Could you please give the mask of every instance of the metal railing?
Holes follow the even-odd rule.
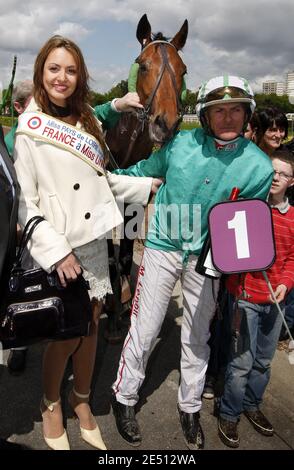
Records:
[[[193,122],[200,123],[197,115],[195,114],[184,114],[183,117],[183,122]]]

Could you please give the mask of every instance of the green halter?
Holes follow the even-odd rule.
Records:
[[[133,63],[130,68],[128,79],[128,91],[131,92],[136,92],[137,79],[138,75],[139,65],[138,63]]]

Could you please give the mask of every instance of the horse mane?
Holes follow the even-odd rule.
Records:
[[[156,33],[152,33],[152,39],[153,41],[160,40],[164,41],[168,41],[172,38],[168,38],[165,36],[160,32]]]

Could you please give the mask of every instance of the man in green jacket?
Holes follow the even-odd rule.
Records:
[[[135,416],[134,407],[138,400],[138,391],[145,377],[146,364],[161,327],[176,281],[181,280],[183,296],[183,317],[181,333],[181,380],[178,396],[178,410],[186,444],[191,449],[204,448],[204,435],[199,422],[199,411],[201,407],[201,398],[210,351],[208,344],[210,323],[214,313],[218,287],[218,282],[195,272],[196,263],[208,231],[208,212],[213,205],[229,198],[232,188],[238,187],[242,198],[266,198],[271,185],[273,171],[270,159],[251,142],[242,137],[256,105],[251,88],[246,79],[227,75],[211,79],[199,88],[197,111],[203,128],[178,132],[170,142],[149,157],[126,170],[119,170],[120,174],[161,177],[166,181],[158,190],[155,201],[155,211],[147,237],[132,308],[131,326],[123,348],[116,380],[113,386],[112,402],[118,429],[123,438],[133,445],[139,445],[142,438]]]

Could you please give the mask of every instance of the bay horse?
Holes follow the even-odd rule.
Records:
[[[184,47],[188,32],[188,23],[186,19],[181,28],[173,38],[169,41],[160,33],[153,35],[151,31],[151,26],[145,13],[137,25],[136,37],[141,45],[141,52],[134,63],[138,66],[132,66],[133,71],[132,82],[136,85],[130,91],[137,91],[140,101],[144,108],[130,113],[123,113],[117,126],[107,131],[106,136],[106,141],[111,153],[112,165],[118,168],[126,168],[149,156],[155,144],[160,146],[172,138],[178,128],[182,118],[182,103],[185,90],[185,82],[186,66],[178,52]],[[120,297],[121,291],[118,270],[110,262],[110,271],[113,290],[116,293],[108,298],[108,340],[115,342],[115,337],[120,338],[118,331],[118,326],[121,309]],[[120,241],[119,266],[120,274],[129,276],[131,271],[134,239],[128,239],[124,233],[124,237]],[[109,242],[109,258],[113,260],[114,250]],[[125,218],[125,225],[129,219]]]
[[[186,67],[178,52],[184,47],[188,32],[188,23],[186,19],[179,31],[169,42],[159,33],[152,37],[150,24],[145,13],[138,23],[136,35],[142,47],[142,51],[136,60],[138,67],[136,90],[145,109],[132,114],[124,113],[117,126],[107,131],[106,141],[117,164],[121,168],[126,168],[151,154],[154,143],[161,145],[170,139],[178,128],[182,115],[182,102],[181,98],[186,71]],[[135,142],[130,151],[130,145]]]

